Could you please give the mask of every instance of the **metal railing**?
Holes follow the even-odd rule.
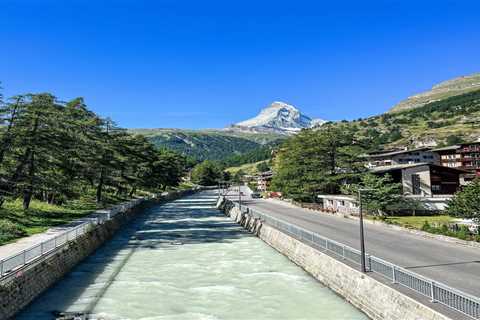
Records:
[[[49,253],[84,234],[98,225],[102,224],[106,221],[111,219],[117,214],[125,212],[146,200],[146,198],[141,198],[117,205],[108,210],[101,210],[97,211],[97,216],[88,219],[89,220],[78,225],[65,230],[64,232],[11,256],[4,259],[0,260],[0,279],[11,274],[20,268],[40,258],[49,254]]]
[[[452,288],[444,284],[422,276],[379,258],[366,254],[366,263],[367,271],[376,273],[390,280],[394,284],[399,284],[408,288],[428,298],[433,302],[442,304],[475,319],[480,319],[480,299],[473,296]],[[360,251],[338,242],[322,236],[318,234],[269,215],[247,207],[242,204],[242,212],[246,212],[246,208],[250,215],[279,230],[286,233],[303,242],[317,249],[323,249],[355,264],[360,265],[361,258]],[[232,202],[237,208],[239,203]]]

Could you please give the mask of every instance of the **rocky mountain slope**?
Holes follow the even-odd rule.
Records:
[[[437,85],[433,86],[431,90],[412,96],[402,101],[389,110],[389,113],[403,111],[421,107],[427,104],[454,96],[459,95],[477,90],[480,90],[480,73],[476,73],[468,76],[464,76],[442,82]]]
[[[302,129],[309,128],[323,124],[326,121],[319,119],[313,119],[301,113],[298,109],[293,106],[277,100],[265,108],[255,117],[238,123],[233,125],[228,129],[232,130],[250,132],[274,132],[284,134],[291,134],[299,132]]]

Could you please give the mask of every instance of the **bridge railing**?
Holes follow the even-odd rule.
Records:
[[[54,237],[32,246],[4,259],[0,260],[0,279],[11,274],[22,267],[42,257],[47,255],[56,249],[65,245],[70,241],[74,240],[100,224],[102,224],[106,221],[111,219],[118,214],[126,211],[138,205],[147,199],[141,198],[117,205],[108,210],[101,210],[97,211],[97,215],[80,224],[67,229]]]
[[[480,319],[480,299],[436,281],[422,276],[389,262],[368,254],[366,254],[366,263],[367,271],[376,273],[391,281],[394,284],[398,284],[410,289],[428,298],[434,303],[440,303],[448,307],[464,314],[474,319]],[[315,248],[324,250],[334,254],[340,258],[351,262],[360,266],[361,260],[361,256],[360,251],[336,241],[324,237],[317,233],[305,229],[285,221],[242,205],[242,212],[248,211],[252,216],[260,219],[265,223]],[[233,202],[237,208],[239,203]]]

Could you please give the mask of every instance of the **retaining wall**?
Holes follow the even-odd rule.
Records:
[[[241,214],[238,208],[227,202],[219,200],[218,206],[225,213],[250,231],[255,233],[258,237],[297,264],[322,283],[330,288],[366,314],[372,319],[377,320],[453,320],[445,316],[413,299],[365,274],[299,241],[292,237],[273,228],[250,216],[246,213]]]
[[[0,319],[13,319],[14,315],[31,302],[43,292],[59,280],[80,262],[91,254],[105,242],[113,237],[114,234],[126,223],[134,218],[146,208],[159,203],[176,199],[191,193],[193,191],[184,191],[165,194],[157,198],[142,202],[140,205],[129,210],[115,215],[112,219],[107,221],[81,236],[52,252],[49,255],[31,263],[1,280],[0,285]]]

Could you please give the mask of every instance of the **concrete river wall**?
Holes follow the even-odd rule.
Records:
[[[108,220],[83,235],[51,252],[37,261],[33,261],[24,267],[11,273],[12,274],[0,280],[0,319],[9,319],[52,285],[58,281],[74,267],[80,262],[90,255],[105,242],[113,237],[114,234],[126,223],[135,217],[147,207],[163,202],[173,200],[192,193],[191,191],[186,191],[182,192],[174,192],[143,202],[138,206],[118,214],[110,220]]]
[[[453,320],[422,304],[392,288],[332,257],[307,245],[288,235],[277,230],[246,213],[242,213],[231,201],[220,199],[217,206],[235,221],[254,233],[261,239],[279,252],[283,254],[310,274],[368,315],[371,319],[380,320],[390,319],[395,320]]]

